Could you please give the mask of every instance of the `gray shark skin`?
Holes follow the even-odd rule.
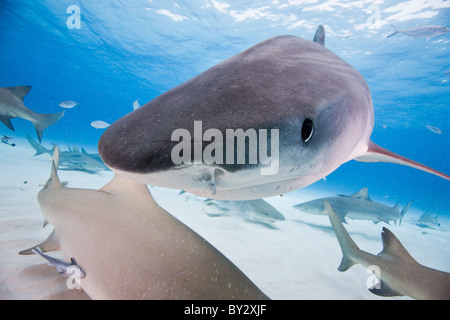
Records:
[[[298,210],[312,214],[321,215],[326,213],[323,203],[323,199],[329,202],[342,222],[346,224],[346,218],[364,220],[370,220],[375,223],[384,222],[388,224],[392,221],[396,222],[399,221],[399,225],[410,206],[412,202],[406,205],[402,211],[399,210],[398,204],[392,208],[371,200],[368,194],[368,188],[364,188],[350,196],[340,195],[336,197],[331,197],[309,201],[293,206]]]
[[[59,170],[63,170],[80,171],[92,174],[96,173],[103,170],[109,170],[104,164],[98,154],[88,154],[82,147],[81,152],[75,145],[73,148],[69,148],[69,151],[60,151],[59,159]],[[32,147],[36,150],[35,156],[43,154],[48,154],[52,155],[53,151],[46,148],[34,140],[28,135],[26,137]]]
[[[356,244],[351,238],[330,204],[324,199],[324,205],[329,215],[329,219],[336,234],[343,256],[341,263],[338,269],[340,271],[345,271],[355,264],[360,264],[368,268],[375,266],[379,269],[380,283],[368,290],[377,295],[386,297],[399,296],[409,296],[416,299],[446,300],[450,299],[450,273],[437,270],[419,264],[407,251],[401,243],[390,230],[384,227],[382,232],[383,250],[377,255],[373,255],[364,251],[360,250]]]
[[[227,216],[237,216],[241,217],[246,221],[252,223],[257,223],[266,226],[270,228],[274,228],[273,224],[277,221],[284,221],[285,217],[275,208],[263,199],[236,201],[206,199],[207,205],[213,207],[205,213],[210,217]]]
[[[32,250],[33,253],[38,254],[48,261],[50,265],[54,266],[60,274],[66,277],[69,277],[74,275],[75,273],[81,279],[85,277],[86,275],[84,271],[81,267],[77,265],[75,259],[71,258],[71,262],[69,263],[62,260],[58,259],[55,258],[45,254],[37,247],[33,249]]]
[[[395,30],[395,32],[387,36],[387,38],[389,38],[399,33],[402,33],[413,38],[428,38],[440,35],[448,32],[449,30],[447,27],[438,25],[433,25],[419,26],[404,30],[398,30],[395,26],[391,25]]]
[[[163,94],[113,123],[103,134],[98,145],[99,153],[106,165],[115,172],[141,183],[184,190],[203,197],[224,200],[249,200],[284,194],[309,185],[327,176],[344,163],[353,159],[366,162],[393,162],[429,172],[450,180],[449,176],[386,150],[369,141],[375,123],[371,96],[366,82],[358,71],[320,44],[325,42],[324,30],[319,29],[316,38],[318,43],[293,36],[279,36],[264,41],[222,62]],[[194,146],[200,138],[195,136],[194,121],[201,121],[203,133],[210,129],[218,130],[224,138],[228,130],[268,130],[267,143],[270,147],[274,139],[273,130],[278,130],[279,136],[278,156],[279,168],[276,174],[262,175],[260,169],[268,167],[262,160],[256,164],[225,161],[227,150],[223,148],[223,161],[195,163],[195,159],[187,163],[175,164],[172,158],[172,152],[179,142],[171,140],[174,131],[181,128],[189,132]],[[212,137],[203,136],[200,152],[209,150]],[[246,139],[244,152],[248,152],[253,146],[261,147],[261,143],[251,143]],[[275,154],[269,149],[267,153]]]
[[[13,118],[19,117],[29,121],[34,125],[39,141],[41,141],[44,129],[58,121],[64,115],[64,111],[54,114],[42,114],[36,113],[26,107],[23,102],[24,97],[28,94],[31,89],[31,86],[18,86],[14,87],[0,88],[0,121],[13,131],[15,131],[10,120]]]
[[[62,185],[57,174],[59,152],[56,146],[50,178],[38,195],[38,202],[44,217],[56,228],[45,241],[29,249],[21,251],[23,255],[32,254],[36,246],[43,252],[61,249],[66,259],[74,257],[79,265],[83,267],[86,275],[79,283],[82,289],[93,299],[262,299],[268,298],[246,275],[209,243],[162,208],[155,202],[147,186],[116,175],[109,183],[99,190],[72,188],[67,188]]]

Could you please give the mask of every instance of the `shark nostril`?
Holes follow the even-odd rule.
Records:
[[[313,127],[313,122],[311,119],[307,118],[306,118],[303,123],[301,131],[301,135],[302,141],[306,143],[307,142],[312,138],[314,130]]]

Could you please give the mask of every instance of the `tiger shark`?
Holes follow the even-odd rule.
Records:
[[[338,269],[340,271],[345,271],[356,264],[361,264],[370,270],[375,271],[375,275],[379,277],[379,283],[368,290],[377,295],[386,297],[397,296],[409,296],[416,299],[446,300],[450,299],[450,273],[445,272],[433,269],[420,264],[410,255],[401,243],[391,231],[383,226],[382,234],[383,250],[376,256],[359,249],[346,230],[333,208],[328,201],[324,200],[324,206],[337,237],[343,256],[341,263]]]
[[[71,263],[51,260],[65,272],[64,267],[77,266],[83,271],[79,281],[81,287],[92,299],[269,299],[241,270],[205,240],[158,205],[153,198],[147,186],[116,175],[109,183],[99,190],[66,188],[60,182],[57,172],[59,152],[56,146],[50,178],[38,195],[38,202],[45,217],[55,228],[47,239],[38,245],[20,252],[25,255],[41,252],[60,250]]]
[[[294,36],[280,36],[268,39],[222,62],[159,96],[113,123],[103,134],[98,143],[99,153],[106,165],[116,173],[141,183],[184,190],[208,198],[223,200],[249,200],[284,194],[304,187],[326,177],[344,163],[353,159],[365,162],[390,162],[412,167],[450,180],[448,175],[396,154],[373,143],[370,138],[374,125],[374,112],[369,88],[361,74],[342,59],[325,48],[325,30],[319,26],[314,42]]]
[[[19,117],[29,121],[34,125],[39,141],[41,142],[44,129],[45,129],[53,124],[63,117],[64,111],[54,114],[43,114],[37,113],[26,107],[23,102],[24,97],[28,94],[31,89],[31,86],[18,86],[12,87],[0,88],[0,121],[13,131],[15,131],[10,119],[13,118]]]

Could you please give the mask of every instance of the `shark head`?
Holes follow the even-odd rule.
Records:
[[[298,204],[294,206],[295,209],[311,214],[317,215],[321,215],[325,214],[323,203],[323,199],[316,199],[314,200],[313,200]]]
[[[241,200],[254,199],[283,194],[306,186],[325,177],[349,160],[394,162],[410,166],[449,178],[445,175],[392,153],[373,144],[370,139],[374,123],[374,116],[370,90],[361,74],[344,61],[324,47],[325,38],[324,29],[319,27],[315,42],[292,36],[282,36],[269,39],[209,69],[188,81],[172,89],[118,120],[107,129],[99,141],[99,153],[106,165],[117,173],[142,183],[186,190],[198,195],[216,199]]]

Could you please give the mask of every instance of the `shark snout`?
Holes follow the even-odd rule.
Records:
[[[174,166],[170,156],[170,131],[166,135],[164,127],[155,124],[152,126],[145,125],[140,116],[133,114],[141,109],[139,109],[118,120],[105,130],[99,141],[98,148],[100,156],[106,165],[113,170],[120,170],[125,172],[146,173],[168,169]],[[168,135],[168,139],[163,138]]]

